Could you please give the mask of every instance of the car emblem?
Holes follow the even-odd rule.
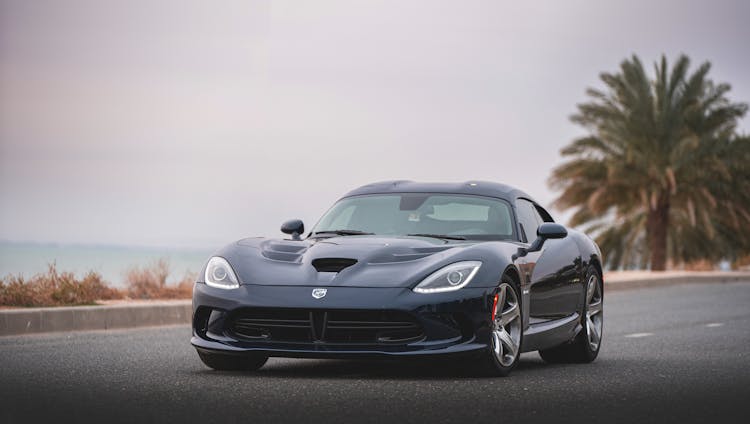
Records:
[[[319,299],[325,297],[327,293],[327,289],[325,288],[316,288],[312,290],[312,295],[315,299]]]

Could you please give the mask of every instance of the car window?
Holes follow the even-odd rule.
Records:
[[[450,204],[434,205],[433,208],[433,212],[427,215],[430,218],[443,221],[458,221],[462,220],[471,221],[488,221],[489,217],[489,211],[490,207],[485,205],[477,205],[457,203],[448,203]]]
[[[503,200],[479,196],[463,195],[411,193],[356,196],[341,200],[323,216],[313,231],[355,230],[384,235],[437,234],[456,236],[480,240],[515,239],[513,220],[509,204]]]
[[[518,217],[519,225],[521,228],[519,231],[522,241],[529,243],[536,239],[536,235],[538,227],[541,221],[532,203],[524,199],[518,199],[516,204],[517,208],[516,208]]]
[[[540,206],[536,204],[534,204],[535,212],[537,212],[537,215],[540,220],[540,222],[555,222],[553,218],[551,216],[545,209]]]
[[[349,205],[345,207],[339,212],[335,215],[334,219],[330,222],[330,227],[337,229],[342,229],[347,228],[353,214],[356,208],[356,205]]]

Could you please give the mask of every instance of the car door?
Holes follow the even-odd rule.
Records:
[[[529,320],[531,324],[570,316],[577,311],[581,290],[581,284],[577,267],[580,263],[578,248],[571,236],[565,238],[547,240],[539,251],[528,253],[519,263],[519,269],[526,274],[527,288],[529,292]],[[528,199],[518,198],[516,204],[516,208],[522,241],[529,245],[536,239],[536,231],[541,222],[553,222],[551,216],[543,209]]]

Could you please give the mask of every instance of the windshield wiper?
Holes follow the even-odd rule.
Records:
[[[357,230],[340,229],[338,230],[333,230],[319,231],[314,233],[313,235],[340,235],[344,236],[349,235],[374,235],[374,233]]]
[[[466,240],[466,238],[462,236],[443,235],[439,234],[417,233],[413,233],[415,234],[407,234],[407,236],[429,237],[434,238],[444,239],[451,240]]]

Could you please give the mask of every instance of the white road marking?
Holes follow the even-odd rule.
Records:
[[[704,325],[709,328],[720,327],[724,325],[724,323],[711,323]]]
[[[639,338],[652,336],[655,334],[651,333],[645,332],[643,333],[634,333],[626,335],[625,337],[630,338]]]

